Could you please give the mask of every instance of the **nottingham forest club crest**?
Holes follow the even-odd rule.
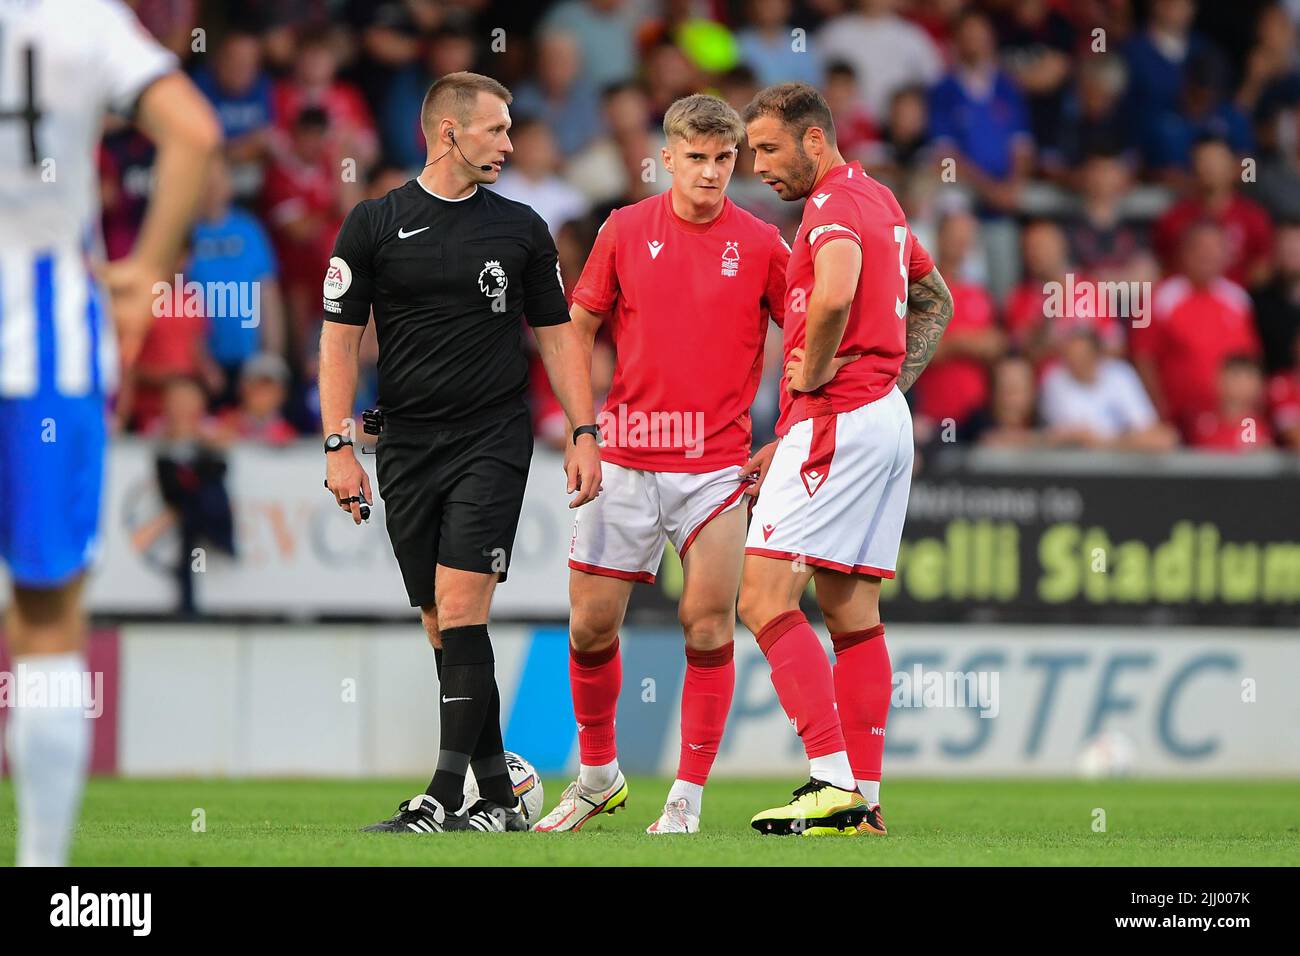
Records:
[[[485,296],[491,299],[496,299],[505,293],[508,283],[508,278],[500,262],[496,260],[488,260],[485,264],[478,277],[478,286]]]
[[[737,273],[740,262],[740,255],[738,247],[738,241],[726,241],[721,262],[721,275],[725,277],[734,277]]]

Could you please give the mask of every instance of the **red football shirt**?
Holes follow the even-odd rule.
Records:
[[[1274,442],[1272,431],[1264,415],[1257,414],[1241,418],[1230,418],[1215,412],[1204,412],[1196,417],[1189,434],[1189,443],[1197,449],[1233,452],[1251,451],[1273,447]]]
[[[850,162],[832,169],[810,190],[787,269],[787,291],[784,342],[786,361],[794,348],[805,348],[807,304],[811,299],[814,282],[814,257],[825,243],[841,237],[856,242],[862,249],[862,269],[837,356],[859,353],[863,357],[841,368],[830,381],[815,391],[791,396],[782,383],[777,435],[784,435],[793,424],[811,417],[852,410],[886,395],[895,385],[905,354],[906,301],[909,284],[930,272],[935,267],[930,256],[914,236],[892,191],[863,172],[860,163]]]
[[[162,417],[165,381],[172,377],[197,377],[201,371],[200,360],[209,329],[209,320],[204,316],[195,314],[188,296],[178,303],[174,295],[166,299],[162,312],[146,334],[134,367],[141,380],[137,382],[132,410],[132,426],[139,431],[148,431]],[[176,309],[177,304],[192,307]]]
[[[700,225],[680,219],[672,208],[670,191],[613,211],[603,225],[573,295],[573,301],[596,314],[612,313],[607,321],[617,357],[613,381],[600,418],[604,443],[602,459],[625,467],[662,472],[701,473],[744,463],[751,450],[750,410],[761,376],[768,314],[779,323],[783,317],[788,249],[776,228],[726,200],[717,219]]]
[[[1132,328],[1131,345],[1133,355],[1153,358],[1168,408],[1161,410],[1191,438],[1198,415],[1218,409],[1218,376],[1223,360],[1237,354],[1259,356],[1261,348],[1254,324],[1250,298],[1240,286],[1221,278],[1204,287],[1195,287],[1186,277],[1178,276],[1160,282],[1154,292],[1149,326]]]
[[[1050,323],[1049,334],[1062,331],[1069,325],[1083,324],[1093,328],[1106,348],[1122,346],[1124,342],[1123,330],[1116,319],[1108,314],[1109,304],[1105,297],[1095,295],[1097,279],[1081,274],[1072,289],[1067,280],[1058,280],[1061,314],[1048,317],[1049,288],[1046,282],[1026,279],[1013,288],[1007,296],[1005,311],[1006,328],[1013,344],[1019,348],[1025,348],[1038,336],[1044,323]],[[1090,299],[1086,292],[1094,292]]]
[[[1180,268],[1180,244],[1187,231],[1198,220],[1208,218],[1218,223],[1224,232],[1228,258],[1227,277],[1240,285],[1247,285],[1255,268],[1272,257],[1274,240],[1271,220],[1262,206],[1240,195],[1235,194],[1221,212],[1214,214],[1197,198],[1187,198],[1173,204],[1157,221],[1153,234],[1154,245],[1166,272],[1177,272]]]

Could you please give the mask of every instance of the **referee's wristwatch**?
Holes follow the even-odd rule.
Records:
[[[601,439],[601,434],[599,426],[595,424],[588,424],[579,426],[573,430],[572,437],[573,444],[576,445],[578,438],[584,434],[590,434],[599,446]]]
[[[324,451],[328,453],[336,451],[345,446],[349,446],[353,445],[352,440],[338,433],[334,433],[326,437],[324,444]]]

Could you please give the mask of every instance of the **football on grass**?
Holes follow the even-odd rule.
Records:
[[[542,813],[544,797],[543,785],[534,767],[526,759],[515,753],[506,751],[505,758],[515,796],[522,801],[525,819],[530,827],[539,819]],[[465,805],[468,806],[480,798],[477,784],[472,769],[468,769],[465,778]]]

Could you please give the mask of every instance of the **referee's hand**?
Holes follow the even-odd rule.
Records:
[[[329,490],[333,493],[340,508],[351,513],[354,523],[358,525],[363,522],[358,495],[363,494],[367,502],[374,502],[368,475],[355,456],[352,446],[346,445],[338,450],[326,454],[326,483]]]
[[[577,508],[595,499],[601,489],[602,474],[599,446],[594,436],[587,434],[580,435],[576,444],[571,443],[566,450],[564,465],[567,481],[566,493],[579,492],[569,503],[569,509]]]

